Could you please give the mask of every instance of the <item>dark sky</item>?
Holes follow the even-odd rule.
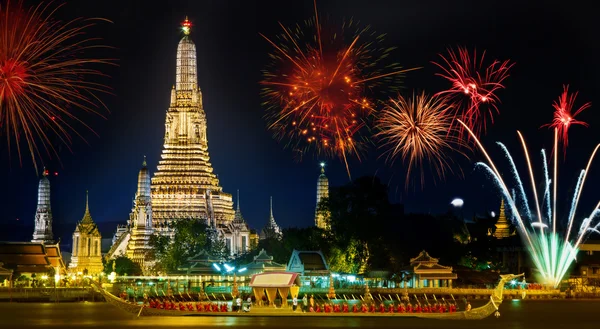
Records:
[[[225,191],[233,194],[240,188],[242,213],[253,228],[262,228],[268,217],[269,196],[273,195],[275,220],[283,227],[313,225],[319,158],[305,157],[301,163],[293,161],[293,153],[274,140],[265,128],[259,93],[262,68],[267,64],[270,47],[258,33],[272,36],[280,32],[278,24],[292,25],[314,15],[312,0],[292,1],[166,1],[161,5],[139,0],[69,1],[58,13],[58,18],[103,17],[114,21],[89,31],[115,49],[108,54],[118,59],[118,68],[106,68],[115,95],[102,96],[110,111],[106,119],[91,118],[87,121],[100,137],[79,128],[89,144],[75,138],[71,153],[64,147],[60,153],[61,162],[46,159],[47,167],[59,175],[51,178],[54,219],[63,240],[69,240],[76,221],[81,219],[84,211],[85,189],[89,189],[91,214],[98,223],[125,222],[130,211],[142,158],[146,154],[151,171],[155,170],[161,151],[164,132],[164,120],[175,75],[176,46],[181,36],[179,24],[187,14],[194,25],[192,35],[197,47],[199,83],[203,93],[208,125],[209,150],[212,164]],[[500,139],[513,149],[518,149],[516,129],[524,132],[536,156],[539,148],[552,146],[552,134],[541,126],[552,119],[552,104],[567,83],[580,92],[579,102],[596,101],[597,89],[597,45],[590,1],[549,2],[545,1],[396,1],[372,0],[366,1],[318,1],[319,12],[339,19],[352,17],[382,33],[387,33],[386,44],[397,47],[393,59],[407,67],[424,66],[421,70],[409,74],[405,81],[406,92],[424,90],[433,93],[447,87],[447,82],[433,75],[438,71],[429,63],[448,47],[460,45],[487,51],[489,58],[510,59],[516,62],[504,90],[498,93],[502,101],[500,113],[482,141],[494,150],[493,143]],[[404,190],[405,169],[400,162],[391,167],[378,157],[382,153],[373,147],[363,162],[351,161],[352,177],[375,173],[390,186],[390,198],[395,202],[403,202],[408,212],[443,212],[454,197],[465,199],[465,216],[498,209],[499,197],[492,183],[482,173],[473,170],[473,162],[482,158],[477,152],[469,160],[457,158],[457,164],[464,172],[464,178],[451,176],[434,185],[429,179],[423,188]],[[14,153],[10,161],[4,146],[2,156],[1,220],[5,223],[33,224],[38,178],[28,159],[20,167]],[[561,201],[571,193],[578,174],[573,170],[583,167],[589,153],[598,141],[596,128],[600,121],[593,106],[579,117],[591,124],[589,128],[576,127],[571,130],[567,161],[561,168]],[[581,208],[587,212],[598,197],[599,170],[591,172]],[[348,179],[342,162],[335,159],[326,161],[331,185],[346,184]],[[103,232],[105,236],[114,231],[112,226]]]

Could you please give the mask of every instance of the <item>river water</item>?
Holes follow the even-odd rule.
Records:
[[[550,301],[505,301],[500,308],[501,318],[490,317],[484,320],[469,321],[414,319],[407,318],[327,317],[290,317],[156,317],[138,318],[122,311],[107,303],[0,303],[0,328],[142,328],[183,328],[187,327],[206,328],[215,328],[223,326],[232,326],[246,328],[318,328],[345,328],[366,327],[389,328],[437,328],[450,329],[467,328],[536,329],[570,328],[583,329],[600,328],[600,301],[548,300]]]

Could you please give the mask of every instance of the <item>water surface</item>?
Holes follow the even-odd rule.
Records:
[[[107,303],[0,303],[0,328],[142,328],[184,328],[188,327],[205,328],[215,328],[225,326],[232,326],[246,328],[351,328],[362,327],[393,328],[429,328],[458,329],[481,328],[524,329],[575,328],[579,329],[600,328],[600,301],[587,301],[556,300],[552,301],[505,301],[500,308],[501,318],[490,317],[484,320],[468,321],[398,318],[338,317],[334,318],[320,317],[239,317],[152,317],[138,318],[122,311]]]

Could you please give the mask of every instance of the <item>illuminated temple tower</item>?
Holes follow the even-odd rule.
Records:
[[[153,264],[147,262],[148,252],[151,248],[149,244],[149,240],[153,233],[153,227],[152,223],[153,217],[150,184],[150,175],[148,171],[145,157],[138,175],[138,186],[135,196],[133,208],[130,214],[130,219],[129,223],[130,229],[130,235],[127,246],[126,252],[126,256],[130,259],[139,264],[142,269]]]
[[[35,227],[32,242],[43,243],[53,243],[52,222],[52,217],[50,197],[51,193],[50,188],[50,183],[48,177],[48,171],[44,169],[39,183],[38,192],[38,202],[35,217]]]
[[[328,179],[325,173],[324,166],[325,168],[325,163],[320,163],[321,169],[321,173],[319,176],[317,183],[317,193],[315,215],[315,225],[320,228],[326,230],[330,229],[329,220],[330,215],[329,211],[319,210],[320,204],[322,200],[329,197],[329,184]]]
[[[86,206],[84,215],[81,221],[77,225],[73,235],[72,257],[69,266],[69,270],[74,273],[80,273],[92,275],[101,273],[103,271],[103,267],[101,249],[101,235],[96,224],[93,220],[90,213],[87,192],[86,193]]]
[[[176,83],[171,92],[170,106],[166,114],[164,142],[161,158],[151,181],[151,192],[154,229],[164,234],[172,235],[169,225],[176,219],[206,219],[212,227],[228,226],[234,219],[233,203],[231,194],[224,193],[210,163],[207,139],[207,122],[202,102],[202,95],[197,80],[196,47],[190,37],[191,22],[186,18],[182,25],[184,35],[178,44],[176,62]]]
[[[504,199],[502,199],[500,208],[499,213],[498,219],[493,230],[491,227],[488,231],[488,236],[492,236],[498,239],[508,238],[512,236],[516,235],[516,232],[511,230],[511,226],[506,217],[505,212]]]

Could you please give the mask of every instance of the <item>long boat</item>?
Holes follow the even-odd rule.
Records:
[[[509,274],[505,275],[500,275],[500,281],[490,297],[489,301],[485,305],[468,310],[452,312],[436,313],[430,313],[426,312],[420,313],[395,313],[386,312],[350,313],[300,312],[294,312],[288,309],[280,309],[265,307],[253,307],[250,312],[212,312],[180,310],[170,310],[154,308],[126,301],[114,295],[99,285],[93,285],[105,298],[107,302],[126,312],[140,316],[232,316],[236,317],[251,316],[310,316],[343,317],[355,316],[366,317],[402,317],[459,320],[478,320],[486,318],[493,314],[497,317],[500,317],[499,307],[503,300],[503,290],[505,285],[512,280],[525,274]]]

